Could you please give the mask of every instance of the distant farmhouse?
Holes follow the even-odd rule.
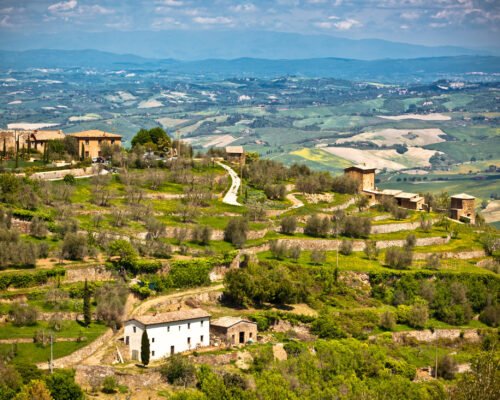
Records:
[[[101,147],[105,143],[112,145],[117,145],[121,146],[121,135],[106,132],[98,130],[89,130],[87,131],[77,132],[68,134],[68,136],[75,137],[78,141],[78,145],[79,151],[83,158],[96,158],[102,156]]]
[[[48,131],[34,131],[29,136],[32,143],[32,148],[43,153],[45,150],[46,143],[51,140],[64,140],[65,136],[62,130],[52,130]]]
[[[250,341],[256,341],[257,337],[257,324],[253,322],[237,317],[231,317],[227,316],[211,321],[210,327],[210,331],[213,336],[217,337],[226,343],[232,345],[241,344],[245,344]]]
[[[178,353],[210,345],[210,314],[200,308],[196,309],[184,310],[158,314],[149,316],[141,316],[135,317],[125,322],[124,335],[125,344],[129,346],[130,356],[132,360],[140,360],[142,334],[146,329],[150,343],[150,359],[155,360]]]
[[[399,207],[407,209],[419,211],[428,209],[428,205],[425,204],[425,199],[418,194],[404,192],[400,190],[378,190],[375,186],[375,180],[376,168],[360,165],[358,166],[352,166],[344,169],[344,174],[358,182],[358,192],[368,197],[371,204],[378,204],[385,198],[393,198]],[[467,222],[475,223],[475,197],[465,194],[460,194],[451,197],[450,218]]]
[[[226,156],[228,161],[237,163],[241,165],[245,165],[245,153],[243,147],[244,146],[228,146],[225,148]]]

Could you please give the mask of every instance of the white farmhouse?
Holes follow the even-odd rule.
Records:
[[[209,345],[210,341],[209,333],[210,323],[210,314],[200,308],[195,309],[184,310],[153,315],[136,316],[125,322],[124,335],[125,344],[129,346],[130,357],[134,360],[140,360],[141,346],[141,342],[143,331],[147,330],[148,337],[150,342],[151,360],[156,360],[173,354],[195,349],[201,347]]]

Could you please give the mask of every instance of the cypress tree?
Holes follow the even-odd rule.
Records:
[[[145,367],[149,364],[150,356],[150,344],[146,328],[143,332],[141,339],[141,362],[142,362]]]
[[[85,326],[89,326],[91,322],[91,292],[88,286],[88,283],[86,279],[83,294],[83,308],[84,322]]]
[[[81,151],[81,161],[84,161],[85,157],[85,148],[83,143],[82,142]]]

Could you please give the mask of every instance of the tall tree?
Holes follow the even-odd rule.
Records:
[[[150,344],[146,328],[143,332],[141,339],[141,361],[145,367],[148,365],[150,360]]]
[[[83,294],[83,308],[84,322],[85,326],[89,326],[91,322],[91,292],[86,279],[85,282]]]

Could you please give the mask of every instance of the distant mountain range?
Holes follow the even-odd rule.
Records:
[[[493,55],[491,51],[450,46],[439,46],[433,47],[375,39],[366,39],[356,40],[336,37],[328,35],[307,35],[292,33],[265,31],[196,31],[167,30],[163,31],[138,31],[126,32],[122,31],[104,32],[73,32],[53,34],[29,34],[4,32],[0,37],[0,50],[21,50],[49,48],[63,50],[81,50],[89,48],[107,52],[136,54],[143,57],[160,59],[171,58],[183,60],[218,59],[232,59],[245,57],[271,59],[302,59],[330,57],[369,60],[390,58],[399,59],[444,56],[473,55]]]
[[[0,51],[0,68],[7,69],[50,68],[91,68],[107,70],[162,70],[175,74],[201,75],[213,78],[244,77],[276,77],[288,75],[311,77],[331,77],[352,80],[365,80],[372,79],[384,82],[429,81],[468,74],[472,77],[500,73],[500,57],[492,56],[472,56],[438,57],[411,59],[389,59],[368,61],[336,58],[301,59],[289,60],[275,60],[251,58],[242,58],[229,60],[217,59],[209,59],[197,61],[182,61],[171,59],[152,59],[129,54],[117,54],[93,50],[30,50],[26,51]]]

